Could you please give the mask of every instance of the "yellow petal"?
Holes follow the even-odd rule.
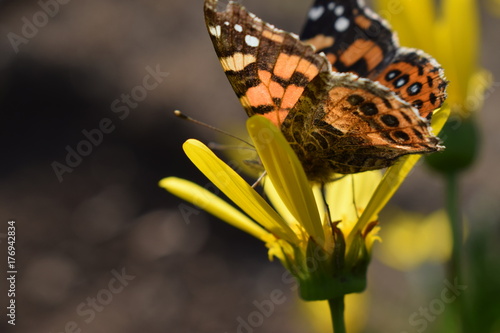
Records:
[[[244,231],[264,242],[268,242],[274,237],[268,232],[231,205],[206,189],[198,185],[186,180],[174,177],[170,177],[160,180],[159,185],[168,191],[184,200],[193,204],[231,225]]]
[[[480,34],[479,27],[479,17],[476,0],[443,0],[443,23],[448,33],[446,37],[450,42],[451,46],[449,55],[450,63],[444,63],[442,64],[447,71],[451,70],[456,71],[456,77],[450,77],[450,81],[457,80],[455,84],[461,86],[458,90],[462,97],[465,98],[467,93],[469,79],[477,69],[479,53],[479,38]],[[453,66],[453,68],[447,68]]]
[[[206,177],[230,199],[252,218],[269,231],[278,237],[286,240],[295,243],[297,238],[295,234],[286,223],[253,188],[249,185],[232,169],[216,156],[210,149],[200,142],[194,139],[190,139],[184,143],[183,147],[186,154],[190,159]]]
[[[247,128],[249,133],[252,138],[267,173],[280,197],[288,209],[296,219],[305,229],[320,245],[324,244],[325,237],[323,231],[322,225],[311,186],[299,161],[296,155],[282,134],[280,130],[264,117],[260,116],[253,116],[247,120]]]
[[[269,200],[280,216],[284,218],[290,225],[298,222],[291,212],[287,208],[273,184],[271,178],[267,177],[263,180],[264,184],[264,191]]]
[[[349,234],[357,221],[359,216],[365,208],[370,200],[382,177],[380,170],[375,170],[351,175],[347,175],[338,180],[328,184],[326,190],[326,196],[330,211],[331,221],[341,221],[343,222],[339,225],[345,236]]]
[[[484,101],[492,92],[494,88],[492,85],[498,86],[498,83],[494,83],[492,73],[484,69],[480,69],[472,75],[469,81],[467,99],[463,108],[461,111],[463,112],[462,116],[466,117],[472,112],[479,110],[483,108]]]

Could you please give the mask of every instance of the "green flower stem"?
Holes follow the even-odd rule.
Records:
[[[333,327],[333,333],[345,333],[346,331],[345,327],[344,314],[344,295],[328,300],[332,319]]]
[[[463,223],[460,212],[459,189],[459,177],[458,172],[450,172],[445,174],[446,176],[446,207],[451,226],[453,243],[451,259],[449,263],[448,278],[449,281],[453,281],[457,280],[459,283],[463,283],[462,268],[462,256],[463,234]],[[463,332],[467,332],[466,328],[467,322],[467,312],[462,299],[458,299],[455,304],[456,314]]]

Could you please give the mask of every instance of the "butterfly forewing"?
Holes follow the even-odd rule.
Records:
[[[311,46],[299,42],[296,36],[273,27],[247,11],[244,7],[231,1],[223,11],[216,11],[216,1],[205,1],[205,8],[206,23],[216,51],[223,68],[234,90],[248,115],[261,114],[266,116],[279,126],[289,111],[296,103],[307,85],[318,73],[329,70],[329,65],[325,58],[316,54]]]
[[[377,73],[390,63],[396,51],[396,42],[392,32],[384,21],[365,6],[360,6],[357,0],[339,0],[335,1],[316,0],[308,14],[308,19],[301,35],[300,39],[316,47],[317,51],[324,52],[333,67],[334,71],[343,72],[351,72],[364,77]]]

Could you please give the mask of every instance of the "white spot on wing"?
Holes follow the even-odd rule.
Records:
[[[339,6],[335,8],[335,13],[337,16],[341,16],[344,12],[345,8],[343,6]]]
[[[406,79],[402,77],[403,78],[398,79],[395,83],[395,85],[398,89],[399,88],[403,86],[407,83],[407,80]]]
[[[260,43],[258,38],[250,35],[246,35],[245,38],[245,42],[248,46],[253,47],[257,47],[259,44]]]
[[[227,26],[228,26],[231,24],[227,21],[226,21],[223,23]]]
[[[319,19],[323,14],[325,10],[323,6],[318,6],[320,7],[312,7],[310,10],[308,15],[311,20],[315,21]]]
[[[414,84],[410,86],[409,89],[411,93],[411,94],[415,94],[419,93],[421,88],[420,87],[418,84]]]
[[[236,23],[234,27],[236,31],[241,32],[243,31],[243,29],[241,25],[237,24]]]
[[[344,32],[345,31],[349,28],[350,24],[350,22],[347,18],[343,17],[341,17],[337,19],[335,23],[335,27],[336,31],[340,32]]]
[[[221,34],[221,26],[219,25],[215,26],[210,26],[209,29],[209,33],[217,38],[220,38]]]
[[[388,73],[387,78],[390,80],[394,79],[397,75],[397,72],[393,71],[392,71]]]
[[[334,10],[335,6],[335,3],[332,2],[328,4],[328,9],[330,10]]]

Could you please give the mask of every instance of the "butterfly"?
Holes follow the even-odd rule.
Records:
[[[349,174],[384,168],[393,165],[399,157],[408,154],[436,152],[444,148],[433,134],[428,121],[434,109],[439,108],[446,98],[446,81],[441,68],[434,59],[421,51],[399,47],[394,34],[383,20],[358,1],[339,0],[335,1],[316,0],[308,14],[308,18],[300,40],[297,35],[279,29],[255,16],[238,3],[229,2],[221,12],[217,10],[218,0],[205,0],[204,7],[206,25],[220,62],[230,83],[248,116],[259,114],[268,118],[280,129],[300,160],[310,181],[324,183],[335,178],[335,174]]]

